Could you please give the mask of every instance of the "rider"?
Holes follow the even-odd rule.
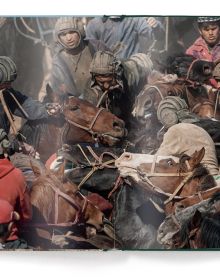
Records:
[[[154,40],[160,40],[164,38],[165,32],[163,27],[161,23],[156,19],[152,17],[147,18],[143,17],[136,17],[114,16],[106,16],[102,17],[98,17],[90,20],[86,28],[86,38],[91,39],[102,40],[110,49],[114,53],[117,58],[122,59],[128,59],[132,55],[140,52],[144,53],[148,52]]]
[[[57,20],[55,27],[55,42],[54,51],[50,81],[50,85],[55,92],[59,94],[71,94],[77,97],[82,96],[84,92],[89,90],[90,79],[89,66],[91,61],[94,54],[97,50],[103,50],[107,49],[104,44],[99,41],[95,40],[85,40],[85,32],[83,24],[79,18],[67,17],[62,17]]]
[[[217,161],[215,145],[212,139],[208,133],[202,127],[202,121],[194,114],[190,112],[187,105],[185,101],[179,97],[175,96],[168,96],[163,99],[160,103],[158,107],[157,114],[158,119],[163,125],[166,131],[163,137],[163,141],[158,150],[156,155],[169,155],[178,156],[184,153],[191,155],[197,150],[197,151],[204,147],[205,149],[205,154],[202,163],[204,163],[209,171],[211,175],[218,175],[218,161]],[[210,126],[210,133],[212,129]]]
[[[19,228],[18,219],[22,223],[30,220],[32,216],[31,206],[30,202],[30,198],[28,192],[25,179],[21,171],[14,166],[8,159],[4,157],[3,151],[1,148],[0,153],[0,243],[4,243],[3,247],[7,249],[28,248],[27,243],[23,240],[19,238]]]
[[[97,106],[102,106],[110,110],[112,113],[121,118],[126,122],[129,122],[130,117],[135,98],[135,97],[146,83],[147,77],[152,70],[152,62],[147,54],[140,53],[134,54],[128,59],[123,61],[116,58],[111,52],[105,51],[97,51],[90,66],[90,72],[92,77],[91,88],[93,90],[89,95],[85,95],[85,99]]]
[[[10,127],[14,128],[14,135],[17,132],[13,122],[12,114],[30,120],[34,120],[47,118],[51,115],[55,115],[59,112],[60,108],[56,103],[43,104],[38,101],[26,96],[12,88],[11,83],[16,79],[17,75],[17,71],[15,63],[8,57],[0,56],[0,128],[4,129],[7,134],[9,133]],[[30,147],[26,144],[24,144],[28,150]]]
[[[186,50],[186,54],[191,55],[198,59],[203,59],[214,62],[218,59],[220,59],[220,17],[206,17],[202,16],[204,17],[198,17],[197,20],[200,37]]]

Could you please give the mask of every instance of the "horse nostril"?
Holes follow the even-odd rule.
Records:
[[[122,131],[120,130],[124,128],[124,126],[123,122],[114,121],[113,124],[113,129],[120,131]]]
[[[204,66],[203,69],[203,73],[207,75],[211,74],[211,72],[212,72],[210,67],[208,66]]]
[[[144,106],[144,114],[149,113],[149,111],[151,108],[153,104],[152,100],[150,99],[149,99],[145,101]]]

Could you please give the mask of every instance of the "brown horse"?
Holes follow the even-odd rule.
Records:
[[[100,248],[113,248],[114,244],[112,239],[110,237],[110,244],[99,243],[99,240],[94,238],[97,232],[105,231],[106,229],[104,222],[107,219],[104,219],[104,214],[84,196],[79,191],[76,185],[60,178],[63,176],[63,165],[55,174],[47,170],[40,169],[36,166],[32,166],[36,179],[33,183],[30,194],[31,203],[33,208],[33,217],[31,223],[24,228],[25,236],[30,245],[38,246],[42,249],[54,248],[52,242],[54,235],[54,231],[59,232],[58,238],[62,232],[74,231],[74,238],[69,232],[68,236],[64,234],[61,235],[61,240],[66,239],[85,243],[83,247],[84,249],[87,243],[87,248]],[[65,248],[73,248],[67,246],[68,242],[65,242]],[[109,232],[110,228],[108,226],[107,231]],[[75,249],[76,244],[74,244]]]
[[[177,78],[177,76],[165,76],[157,72],[153,72],[149,78],[149,82],[137,96],[133,110],[133,114],[137,119],[143,123],[150,119],[153,121],[154,118],[157,118],[156,114],[159,104],[161,100],[168,96],[177,96],[185,100],[188,105],[191,112],[203,118],[213,118],[220,119],[220,112],[216,111],[215,113],[215,103],[212,97],[208,93],[205,87],[200,84],[193,84],[187,80]]]
[[[44,162],[65,143],[70,144],[74,144],[82,142],[93,143],[99,142],[106,145],[112,146],[121,140],[126,133],[124,122],[106,110],[97,108],[88,102],[71,96],[66,98],[62,101],[62,114],[57,117],[48,118],[47,120],[33,121],[28,121],[21,130],[21,132],[26,138],[27,143],[32,145],[40,155],[43,162]],[[57,102],[57,96],[49,90],[48,92],[48,99],[51,102]]]
[[[216,192],[212,197],[201,201],[195,204],[184,209],[180,209],[174,213],[168,215],[160,226],[158,230],[158,234],[157,239],[159,243],[163,244],[166,248],[170,249],[179,248],[177,249],[184,248],[198,249],[203,248],[220,248],[220,224],[219,220],[220,216],[219,211],[220,210],[219,205],[220,193]]]
[[[180,159],[176,157],[138,154],[124,153],[115,163],[119,170],[122,177],[128,177],[141,187],[144,188],[149,195],[149,197],[157,196],[161,198],[164,203],[160,206],[165,210],[166,213],[171,213],[175,207],[175,203],[184,199],[193,194],[206,190],[215,186],[216,184],[214,179],[204,167],[200,164],[205,152],[203,147],[199,152],[195,152],[191,157],[183,155]]]

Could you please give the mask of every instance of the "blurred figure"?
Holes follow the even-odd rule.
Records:
[[[118,59],[127,59],[132,55],[136,53],[146,53],[152,45],[155,39],[161,40],[161,38],[164,38],[165,33],[164,29],[162,25],[159,21],[152,17],[147,18],[141,17],[108,16],[103,16],[105,17],[100,17],[90,20],[87,26],[86,31],[86,38],[100,40],[106,44]]]

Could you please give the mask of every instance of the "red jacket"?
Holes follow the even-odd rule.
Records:
[[[27,193],[26,182],[24,177],[21,171],[14,166],[8,159],[0,159],[0,198],[7,200],[20,215],[22,221],[20,222],[30,220],[32,215],[29,194]],[[14,240],[18,239],[18,230],[15,224],[11,234],[7,240]]]
[[[202,59],[214,62],[219,59],[220,59],[220,42],[218,43],[210,50],[209,49],[205,41],[202,37],[200,37],[186,50],[186,54],[189,55],[191,55],[196,58],[198,59]]]

